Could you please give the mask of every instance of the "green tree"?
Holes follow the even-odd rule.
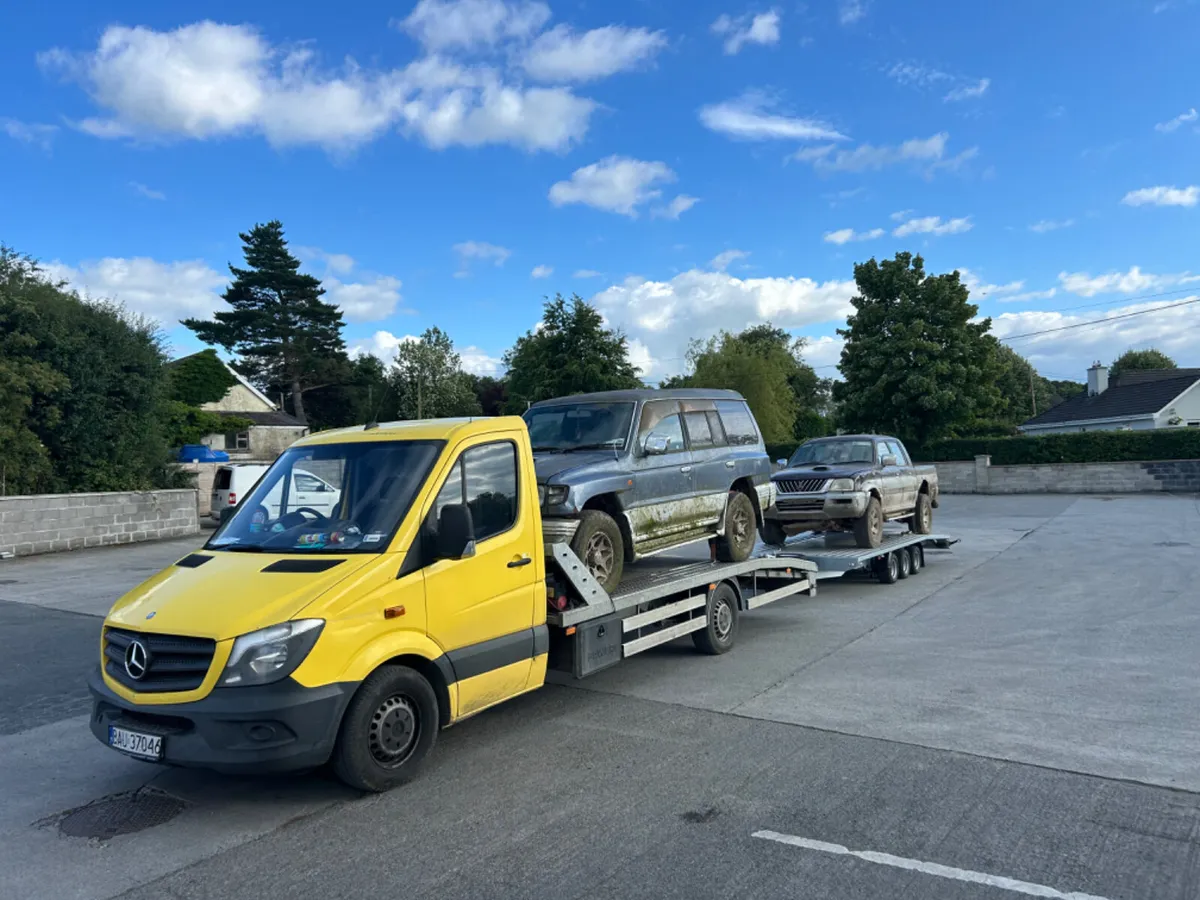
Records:
[[[1126,351],[1113,362],[1109,373],[1110,379],[1117,379],[1121,374],[1133,371],[1139,371],[1177,368],[1176,362],[1171,358],[1157,349],[1150,348],[1138,350],[1132,348]]]
[[[994,413],[1001,399],[995,381],[998,372],[997,343],[990,334],[991,318],[973,321],[978,312],[957,272],[927,277],[922,257],[903,252],[879,264],[875,259],[855,266],[855,279],[859,294],[850,300],[855,310],[839,333],[846,339],[839,366],[844,380],[832,386],[840,421],[848,431],[890,431],[916,447]]]
[[[196,407],[221,400],[237,380],[211,347],[168,364],[169,390],[172,399]]]
[[[558,294],[545,302],[541,328],[522,335],[503,357],[508,371],[508,410],[521,413],[530,402],[588,392],[643,387],[637,368],[629,362],[627,338],[619,332],[605,327],[600,313],[575,294],[568,301]]]
[[[999,391],[1001,402],[995,413],[995,421],[1008,427],[1008,433],[1015,433],[1015,427],[1054,405],[1054,390],[1048,381],[1037,373],[1032,365],[1016,351],[1006,345],[997,343],[997,367],[996,386]],[[979,434],[978,430],[968,427],[970,434]]]
[[[418,419],[478,415],[483,413],[475,392],[472,377],[461,369],[461,359],[448,335],[435,327],[426,330],[419,339],[401,342],[389,378],[396,397],[398,414],[401,419]]]
[[[692,369],[689,379],[690,386],[736,390],[745,397],[767,442],[776,443],[790,440],[793,436],[798,404],[788,378],[795,364],[789,352],[773,342],[757,340],[758,335],[734,334],[723,332],[705,342],[694,341],[689,352],[689,363]]]
[[[387,364],[373,354],[363,354],[353,359],[346,358],[338,367],[331,366],[330,383],[310,390],[306,392],[305,409],[310,427],[314,431],[365,424],[371,421],[389,421],[397,417],[395,392],[388,378]]]
[[[300,262],[290,253],[280,221],[272,221],[240,235],[247,268],[229,266],[233,281],[222,296],[232,310],[215,312],[212,321],[189,319],[182,322],[206,343],[215,344],[238,355],[237,370],[261,387],[276,384],[287,386],[296,418],[307,421],[302,394],[344,374],[345,348],[341,333],[343,325],[341,310],[320,299],[325,292],[317,278],[299,272]]]
[[[1051,380],[1047,382],[1052,390],[1051,403],[1052,406],[1078,395],[1085,393],[1087,388],[1086,384],[1069,380]]]
[[[491,376],[473,376],[472,381],[473,390],[481,406],[483,415],[488,416],[504,415],[508,399],[507,382],[503,379],[498,379]]]

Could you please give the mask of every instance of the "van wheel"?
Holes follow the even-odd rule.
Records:
[[[762,540],[768,545],[782,547],[786,543],[787,535],[784,529],[777,521],[765,518],[761,531]]]
[[[854,521],[853,528],[857,546],[861,548],[877,548],[882,544],[884,519],[879,498],[871,497],[863,515]]]
[[[584,563],[592,576],[605,591],[612,592],[620,582],[623,572],[625,550],[620,529],[615,520],[606,513],[599,510],[585,510],[570,544],[571,548]]]
[[[725,518],[725,533],[717,538],[716,545],[717,559],[723,562],[740,562],[748,559],[753,550],[757,536],[755,510],[749,497],[739,491],[731,491],[728,496]]]
[[[739,616],[736,593],[727,583],[721,583],[711,592],[706,605],[706,628],[692,632],[693,642],[697,650],[712,655],[720,655],[732,648],[737,635]]]
[[[365,679],[351,701],[343,718],[332,760],[334,770],[339,779],[351,787],[370,792],[383,792],[408,782],[415,777],[423,760],[434,745],[439,724],[438,704],[435,692],[427,680],[412,668],[389,665],[378,669]]]

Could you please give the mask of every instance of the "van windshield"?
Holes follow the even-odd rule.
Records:
[[[442,441],[373,441],[294,447],[279,457],[246,498],[239,500],[235,513],[217,530],[206,545],[207,549],[252,552],[290,553],[299,552],[380,552],[385,549],[405,516],[443,447]]]
[[[589,449],[623,449],[628,437],[635,404],[631,402],[583,402],[575,404],[556,404],[544,407],[535,407],[526,411],[523,417],[529,430],[534,452],[566,452]]]

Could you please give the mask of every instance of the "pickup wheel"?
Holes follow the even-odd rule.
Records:
[[[421,674],[406,666],[388,665],[376,670],[363,681],[344,714],[332,758],[333,769],[340,780],[352,787],[367,792],[384,792],[412,780],[435,742],[439,725],[438,702],[433,688]]]
[[[624,546],[620,528],[614,519],[606,513],[599,510],[585,510],[570,544],[571,548],[587,567],[589,572],[605,591],[612,592],[620,582],[623,573],[624,557]]]
[[[783,546],[786,542],[787,534],[781,525],[774,520],[769,519],[765,519],[761,531],[761,536],[764,543],[773,546]]]
[[[918,534],[932,534],[932,507],[930,496],[925,493],[918,493],[914,512],[909,521],[911,531]]]
[[[717,559],[723,562],[741,562],[748,559],[753,550],[756,539],[756,519],[754,507],[749,497],[739,491],[732,491],[728,494],[724,534],[718,537],[716,543]]]
[[[735,641],[738,629],[739,615],[737,597],[733,589],[727,584],[723,582],[711,591],[706,606],[706,628],[692,632],[694,646],[700,651],[712,655],[720,655],[731,649]]]
[[[877,498],[871,497],[863,515],[854,521],[853,528],[857,546],[861,548],[877,548],[882,544],[884,519],[880,502]]]

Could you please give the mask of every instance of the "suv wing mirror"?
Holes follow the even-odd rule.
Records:
[[[881,462],[881,467],[893,467],[897,465],[897,456],[889,454],[882,457]]]
[[[646,455],[662,455],[668,452],[670,440],[667,435],[660,433],[651,433],[646,439],[644,447]]]
[[[474,542],[475,538],[472,515],[469,507],[463,504],[449,504],[440,511],[436,544],[436,558],[457,560],[474,556],[475,550]]]

